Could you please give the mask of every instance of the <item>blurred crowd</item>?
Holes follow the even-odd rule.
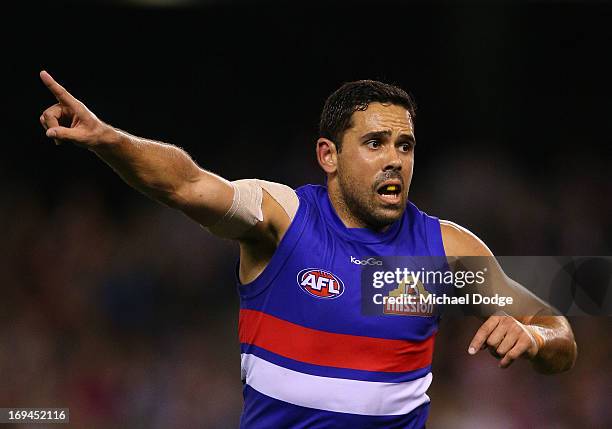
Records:
[[[70,407],[71,427],[104,428],[237,428],[242,403],[237,332],[238,299],[234,279],[237,245],[214,237],[182,214],[152,202],[133,191],[127,191],[127,204],[112,207],[104,190],[94,182],[78,181],[47,196],[32,186],[19,187],[17,183],[2,197],[0,216],[4,231],[0,246],[2,293],[0,304],[0,403],[2,407]],[[430,428],[603,428],[611,426],[612,344],[609,340],[611,318],[579,317],[572,320],[580,351],[576,367],[568,373],[554,377],[535,374],[526,362],[517,362],[508,370],[498,370],[495,360],[485,352],[471,358],[465,350],[479,323],[469,318],[444,319],[438,336],[434,362]],[[473,155],[462,158],[441,158],[434,171],[416,169],[412,198],[416,204],[435,215],[457,221],[478,233],[499,254],[610,254],[610,198],[599,198],[598,191],[610,194],[609,184],[592,182],[589,176],[568,172],[534,183],[502,159]],[[284,176],[293,185],[314,174],[294,170]]]
[[[16,193],[2,210],[3,224],[7,226],[1,249],[2,258],[1,273],[3,295],[0,328],[0,403],[4,407],[69,407],[74,427],[103,428],[236,427],[241,405],[239,350],[236,340],[237,297],[232,282],[234,245],[211,236],[181,214],[142,199],[119,216],[110,216],[94,186],[80,186],[58,197],[56,206],[44,208],[35,193]]]

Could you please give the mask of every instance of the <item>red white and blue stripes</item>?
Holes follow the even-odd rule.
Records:
[[[298,406],[336,412],[372,416],[403,415],[429,401],[426,391],[431,382],[431,364],[434,336],[419,342],[333,333],[304,327],[255,310],[242,309],[240,313],[239,334],[242,349],[241,362],[243,379],[247,385],[266,396]]]

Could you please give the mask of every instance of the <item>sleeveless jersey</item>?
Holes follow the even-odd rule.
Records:
[[[429,397],[425,394],[432,380],[431,369],[434,339],[438,324],[438,315],[365,315],[362,310],[361,276],[364,263],[376,261],[375,257],[403,255],[444,256],[439,219],[424,214],[409,201],[403,216],[382,233],[363,228],[347,228],[335,212],[325,186],[307,185],[296,190],[299,200],[298,210],[267,267],[252,283],[238,285],[240,298],[239,333],[244,404],[240,428],[252,429],[267,428],[424,428],[429,408]]]

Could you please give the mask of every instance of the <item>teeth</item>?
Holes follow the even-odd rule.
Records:
[[[378,192],[382,195],[398,195],[400,192],[400,186],[398,185],[384,185]]]

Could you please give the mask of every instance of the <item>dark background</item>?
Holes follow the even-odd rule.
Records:
[[[346,80],[376,79],[401,86],[416,98],[416,165],[410,199],[428,213],[457,222],[478,234],[497,255],[610,255],[612,238],[611,107],[610,60],[612,4],[596,2],[410,2],[262,3],[233,1],[154,7],[143,4],[55,2],[51,5],[22,4],[4,9],[2,76],[2,135],[0,219],[5,231],[0,246],[0,273],[4,298],[0,303],[0,406],[70,406],[74,427],[235,427],[240,410],[239,350],[236,333],[237,298],[232,275],[237,252],[234,244],[212,237],[179,213],[163,207],[132,190],[91,152],[66,145],[57,147],[45,137],[37,118],[54,100],[37,78],[44,68],[103,120],[130,133],[182,146],[202,166],[230,179],[256,177],[297,186],[324,180],[314,158],[318,119],[325,98]],[[467,357],[465,350],[478,325],[475,320],[446,320],[437,339],[430,427],[605,427],[610,425],[610,318],[582,318],[573,321],[581,354],[575,370],[557,377],[538,376],[522,361],[504,373],[490,356]]]

